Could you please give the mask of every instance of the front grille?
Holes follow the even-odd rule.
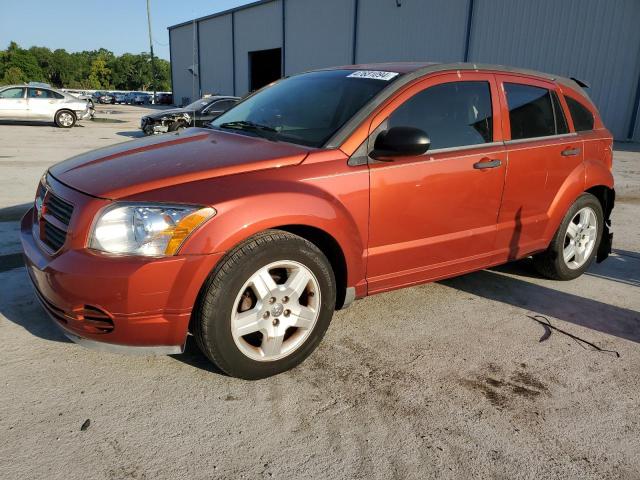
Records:
[[[65,241],[66,237],[66,232],[58,228],[49,222],[43,219],[42,221],[43,227],[42,234],[43,232],[42,240],[49,248],[55,252],[60,249],[63,245]]]
[[[69,225],[72,213],[73,213],[73,206],[69,203],[50,192],[48,196],[45,200],[45,205],[47,212],[51,214],[65,225]]]
[[[74,209],[73,205],[58,196],[41,183],[38,188],[36,200],[35,204],[37,209],[40,235],[40,240],[50,249],[55,252],[61,249],[66,240],[68,229]]]

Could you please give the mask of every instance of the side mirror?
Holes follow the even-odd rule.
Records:
[[[371,158],[383,160],[387,157],[408,156],[415,156],[423,154],[430,148],[430,140],[427,134],[423,130],[411,127],[393,127],[390,129],[379,133],[374,143],[374,149],[370,154]]]

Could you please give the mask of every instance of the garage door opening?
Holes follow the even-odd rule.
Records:
[[[280,78],[281,78],[281,48],[249,52],[250,91],[254,91]]]

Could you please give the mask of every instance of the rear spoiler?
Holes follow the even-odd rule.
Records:
[[[590,85],[583,81],[574,77],[570,77],[571,81],[572,80],[581,87],[584,88],[590,88]]]

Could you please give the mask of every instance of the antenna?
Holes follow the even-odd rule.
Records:
[[[156,73],[154,56],[152,34],[151,21],[150,4],[150,0],[147,0],[147,10],[148,24],[148,28],[150,47],[151,66],[152,74],[153,99],[153,103],[156,104]]]

